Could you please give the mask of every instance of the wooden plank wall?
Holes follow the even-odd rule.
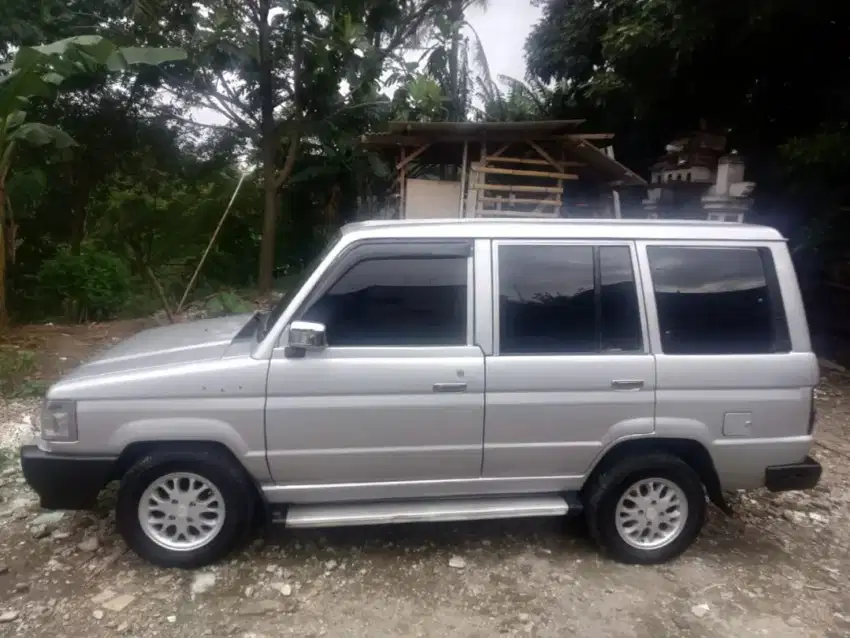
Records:
[[[568,168],[582,165],[578,162],[555,160],[535,144],[531,144],[541,157],[535,158],[504,155],[505,146],[491,154],[487,154],[486,146],[482,143],[479,161],[470,163],[469,198],[468,216],[481,217],[558,217],[562,202],[564,181],[578,180],[578,175],[566,172]],[[493,182],[500,177],[508,177],[499,183]]]

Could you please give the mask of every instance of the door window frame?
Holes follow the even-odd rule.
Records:
[[[641,356],[650,353],[650,337],[647,319],[646,294],[643,286],[636,241],[630,240],[594,240],[584,239],[578,240],[522,239],[520,240],[493,240],[492,245],[492,276],[491,281],[493,354],[497,356],[512,357],[578,357],[599,356],[603,357],[620,356]],[[628,351],[566,352],[501,354],[501,330],[500,287],[500,265],[499,249],[503,246],[518,246],[527,247],[531,246],[598,247],[624,247],[628,249],[631,261],[633,278],[635,285],[639,315],[642,346],[639,350]],[[594,285],[599,286],[599,273],[594,272]]]
[[[427,350],[453,348],[467,348],[474,343],[475,314],[474,240],[470,239],[452,239],[424,238],[415,240],[383,239],[368,239],[358,240],[345,247],[321,275],[309,292],[293,311],[276,344],[275,352],[283,352],[286,348],[290,324],[300,319],[310,306],[327,292],[358,264],[364,261],[378,259],[425,259],[433,257],[466,258],[466,290],[467,296],[466,319],[466,342],[462,344],[440,345],[384,345],[328,346],[327,350],[337,351],[412,350]]]

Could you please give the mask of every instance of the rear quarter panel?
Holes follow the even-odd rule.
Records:
[[[656,436],[695,439],[710,451],[723,489],[755,488],[763,485],[765,467],[798,462],[808,454],[812,440],[808,428],[813,388],[819,381],[818,359],[812,352],[804,308],[792,262],[784,242],[738,242],[734,243],[669,241],[665,242],[642,242],[639,251],[652,348],[656,356]],[[769,248],[773,257],[792,345],[791,352],[753,355],[669,355],[663,353],[646,247],[652,245],[723,246]],[[724,422],[734,418],[750,421],[747,427],[732,434],[724,431]]]

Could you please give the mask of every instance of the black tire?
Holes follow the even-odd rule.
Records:
[[[251,530],[257,495],[255,487],[243,468],[227,452],[202,448],[198,450],[170,450],[154,451],[141,459],[122,477],[116,508],[117,527],[130,548],[147,561],[162,567],[194,568],[204,566],[222,559],[238,546]],[[138,514],[139,501],[151,482],[172,472],[189,472],[198,475],[211,482],[219,491],[224,501],[224,521],[218,534],[207,544],[195,549],[185,551],[168,549],[153,541],[142,528]]]
[[[660,453],[621,460],[598,474],[586,488],[584,501],[589,532],[598,545],[615,560],[629,564],[657,564],[669,561],[679,556],[694,542],[703,526],[707,510],[705,490],[698,474],[686,463],[676,456]],[[625,492],[638,481],[650,478],[661,478],[672,482],[684,493],[688,507],[688,514],[680,534],[667,544],[655,549],[642,549],[632,546],[623,539],[617,529],[615,514],[618,503]]]

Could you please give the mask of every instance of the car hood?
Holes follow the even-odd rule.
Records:
[[[63,378],[62,382],[110,374],[123,373],[139,369],[170,365],[176,365],[222,358],[237,334],[251,318],[249,313],[188,322],[145,330],[109,348],[77,368]]]

